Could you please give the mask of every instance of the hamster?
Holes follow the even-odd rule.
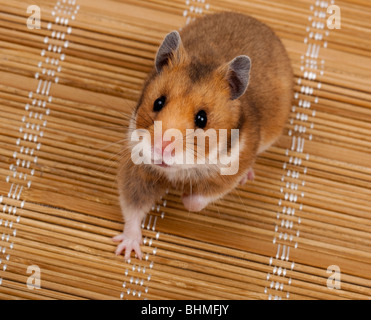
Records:
[[[119,199],[125,223],[124,232],[112,239],[118,243],[116,254],[120,254],[125,250],[124,258],[129,260],[132,250],[140,260],[142,255],[140,246],[142,242],[141,223],[156,200],[162,196],[167,188],[177,189],[183,194],[182,201],[187,210],[197,212],[243,183],[254,179],[253,166],[257,156],[275,142],[281,134],[289,113],[293,94],[293,72],[288,55],[280,40],[268,26],[249,16],[237,13],[224,12],[205,16],[186,26],[180,33],[173,31],[164,38],[155,58],[153,71],[149,75],[132,116],[118,171],[118,183]],[[198,130],[216,133],[218,141],[223,140],[219,134],[223,129],[227,134],[226,145],[212,144],[217,147],[224,148],[219,160],[212,162],[191,163],[202,148],[197,139],[188,141],[188,129],[193,134]],[[189,163],[164,161],[173,157],[177,149],[191,155]],[[230,166],[237,164],[237,170],[232,174],[221,174],[227,165],[221,162],[224,154],[224,159],[230,155]],[[133,151],[140,143],[144,149],[139,155],[146,154],[138,164],[133,157]],[[203,158],[211,160],[210,138],[204,144]],[[182,135],[174,139],[161,134],[175,128]],[[134,132],[147,133],[140,138],[134,138]],[[238,136],[233,141],[232,132],[238,132]]]

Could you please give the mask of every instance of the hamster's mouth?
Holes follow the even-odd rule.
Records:
[[[162,161],[161,163],[157,163],[153,162],[153,166],[154,165],[158,167],[165,168],[169,168],[173,166],[166,163],[167,162]]]
[[[159,164],[155,164],[158,166],[163,168],[167,168],[171,166],[169,165],[164,162],[163,162]]]

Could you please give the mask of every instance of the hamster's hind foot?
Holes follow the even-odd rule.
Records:
[[[188,211],[194,212],[198,212],[205,208],[209,203],[211,200],[210,198],[200,195],[189,195],[183,194],[182,199],[184,206]]]
[[[241,178],[240,183],[242,185],[243,185],[248,181],[254,181],[255,177],[255,174],[252,168],[250,168],[246,174]]]
[[[141,242],[142,244],[142,240],[141,233],[138,237],[138,235],[132,236],[134,235],[126,235],[127,233],[125,232],[116,236],[111,239],[115,242],[120,242],[117,247],[115,253],[116,255],[120,255],[125,249],[125,253],[124,257],[126,261],[130,259],[131,252],[134,251],[136,255],[137,258],[142,259],[142,254],[140,246]]]

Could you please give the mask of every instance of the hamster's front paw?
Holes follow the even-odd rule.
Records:
[[[115,252],[116,256],[121,254],[124,249],[125,251],[125,257],[124,255],[125,260],[131,259],[130,258],[131,251],[134,251],[136,255],[139,259],[142,259],[142,254],[140,246],[141,242],[142,244],[142,240],[141,233],[138,237],[138,235],[133,236],[133,235],[128,234],[127,236],[125,232],[123,233],[118,235],[113,238],[114,243],[115,242],[121,242],[120,245],[119,243]]]

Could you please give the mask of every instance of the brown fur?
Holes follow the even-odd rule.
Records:
[[[135,127],[150,130],[153,142],[153,120],[162,120],[163,132],[170,128],[176,128],[182,131],[184,136],[186,128],[195,128],[194,119],[196,113],[201,109],[207,111],[208,121],[205,130],[209,128],[220,129],[240,129],[241,154],[238,174],[231,176],[221,176],[216,169],[211,171],[210,166],[205,165],[172,179],[166,175],[165,170],[152,165],[135,165],[130,161],[131,145],[126,145],[123,151],[123,160],[118,177],[122,203],[135,209],[143,215],[165,188],[172,187],[180,190],[186,194],[201,194],[216,199],[233,189],[253,164],[258,153],[264,151],[280,136],[289,112],[293,90],[293,74],[288,56],[280,40],[269,27],[251,17],[235,13],[221,13],[203,17],[190,24],[180,32],[182,44],[159,74],[154,70],[149,76],[134,114]],[[238,55],[248,55],[251,60],[250,81],[246,92],[238,99],[230,100],[230,88],[227,81],[228,63]],[[167,98],[165,107],[159,112],[153,112],[153,102],[163,94]],[[125,215],[126,208],[122,207],[126,219],[131,217]]]
[[[206,128],[224,129],[241,128],[240,137],[246,137],[246,147],[241,155],[240,172],[246,171],[253,163],[258,151],[263,151],[273,143],[281,133],[287,118],[292,97],[293,77],[291,66],[286,52],[279,39],[269,27],[250,17],[235,13],[222,13],[204,17],[187,26],[180,34],[183,46],[159,75],[154,71],[150,76],[138,106],[136,127],[153,130],[153,120],[162,120],[164,130],[171,128],[181,129],[185,136],[185,129],[194,127],[194,116],[200,108],[208,112],[208,124]],[[225,79],[225,68],[227,63],[237,56],[244,54],[248,55],[252,63],[250,79],[247,91],[238,101],[230,101],[229,96],[229,89]],[[166,95],[168,103],[160,113],[153,112],[153,102],[162,95]],[[200,191],[209,193],[213,191],[212,182],[206,180]],[[160,175],[166,186],[169,182],[156,171],[155,176]],[[235,177],[226,177],[222,180],[234,181]],[[148,168],[149,175],[154,168]],[[181,181],[182,186],[188,183]]]

